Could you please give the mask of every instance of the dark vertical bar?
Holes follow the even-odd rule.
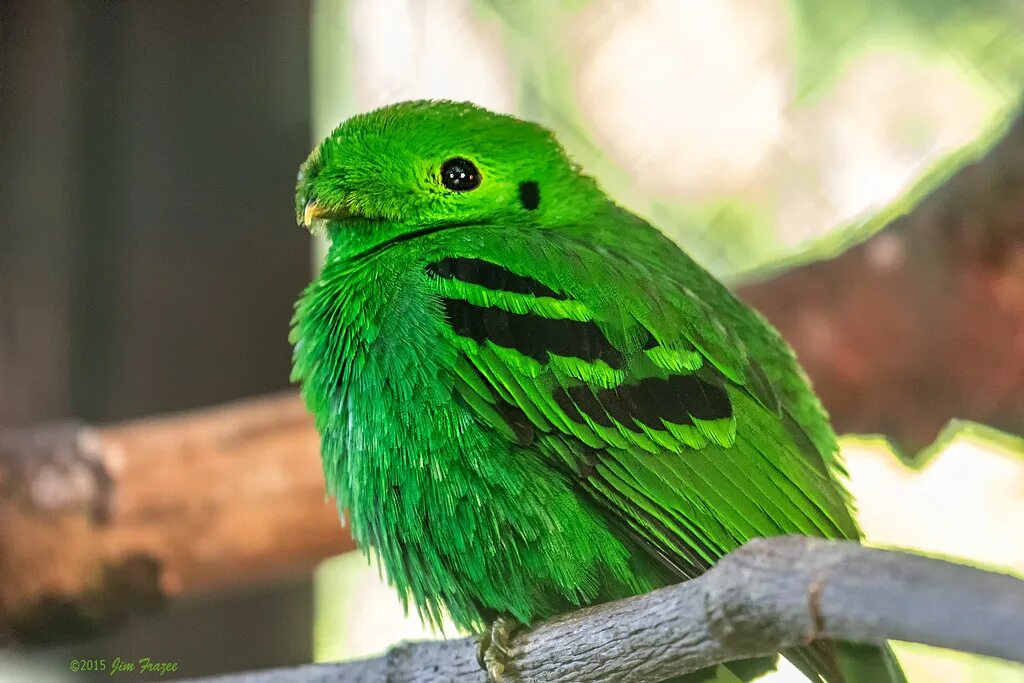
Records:
[[[71,3],[74,20],[75,47],[81,64],[73,97],[76,115],[72,127],[77,164],[74,168],[73,249],[70,295],[71,374],[71,409],[76,416],[91,420],[103,419],[109,414],[109,385],[118,350],[118,298],[124,285],[121,272],[125,228],[117,204],[125,195],[121,131],[125,116],[131,115],[123,106],[126,95],[123,73],[126,5],[121,2],[93,1]]]
[[[74,61],[69,44],[70,14],[67,3],[8,0],[0,3],[0,426],[63,416],[69,411],[68,271],[70,232],[68,225],[71,151],[68,146],[68,124],[73,111],[69,98],[69,85],[74,77]]]

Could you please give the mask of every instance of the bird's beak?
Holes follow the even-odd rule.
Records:
[[[330,208],[319,205],[314,200],[310,199],[305,205],[303,215],[303,225],[308,228],[314,220],[320,219],[339,220],[352,217],[356,215],[346,207]]]

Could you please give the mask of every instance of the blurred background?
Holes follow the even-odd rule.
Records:
[[[130,444],[113,480],[128,486],[133,458],[156,452],[180,491],[235,483],[231,467],[213,477],[130,435],[150,433],[151,415],[210,407],[289,388],[287,329],[293,303],[321,254],[293,217],[294,174],[312,145],[351,114],[411,98],[467,99],[553,127],[571,154],[620,202],[659,227],[764,312],[794,345],[838,426],[864,528],[872,543],[916,549],[1024,576],[1024,440],[1024,356],[1024,5],[1018,0],[642,0],[298,0],[231,2],[60,2],[5,0],[0,4],[0,428],[14,434],[68,418],[111,427],[100,436]],[[155,600],[127,600],[110,620],[58,593],[43,610],[0,593],[0,680],[79,680],[67,667],[70,657],[176,660],[181,677],[371,655],[402,638],[428,637],[357,552],[318,561],[349,546],[319,483],[314,440],[292,464],[309,472],[313,502],[330,522],[328,541],[277,571],[193,584],[171,564],[154,582]],[[912,681],[1024,681],[1022,667],[916,646],[898,648]],[[124,506],[73,527],[51,513],[32,533],[96,538],[112,555],[108,530],[120,524]],[[25,572],[26,526],[0,526],[0,580]],[[0,444],[0,524],[27,467]],[[220,503],[244,517],[261,493]],[[198,564],[218,565],[230,551],[214,543]],[[45,558],[59,564],[67,541],[52,543]],[[785,670],[773,680],[800,680]]]

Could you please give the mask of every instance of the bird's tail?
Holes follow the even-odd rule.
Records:
[[[809,647],[788,650],[783,653],[810,681],[832,683],[908,683],[888,643],[881,646],[821,641]],[[730,662],[671,679],[662,683],[747,683],[775,669],[777,657],[763,657],[754,659]]]
[[[869,683],[877,681],[892,683],[906,683],[906,678],[893,652],[887,643],[880,645],[866,645],[850,643],[837,643],[839,663],[847,683]]]
[[[772,656],[724,663],[688,674],[670,679],[661,683],[747,683],[771,671],[775,671],[777,656]]]
[[[817,641],[811,645],[784,651],[783,655],[812,681],[830,683],[906,683],[905,677],[891,649],[888,644],[874,645],[827,641]]]

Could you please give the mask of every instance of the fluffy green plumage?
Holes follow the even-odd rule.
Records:
[[[361,547],[378,555],[390,581],[426,620],[437,622],[445,609],[459,627],[477,630],[499,613],[530,622],[576,606],[637,593],[697,575],[751,537],[796,533],[838,538],[859,538],[842,485],[832,429],[790,351],[773,329],[654,228],[614,204],[567,159],[549,131],[463,103],[410,101],[350,119],[320,144],[300,170],[295,210],[301,221],[325,230],[332,241],[325,268],[300,299],[294,321],[294,374],[321,433],[325,478]],[[856,679],[857,672],[827,643],[786,654],[806,672],[833,681]],[[452,158],[468,160],[478,169],[479,187],[455,192],[442,182],[441,169]],[[878,649],[856,653],[866,677],[884,672]]]

